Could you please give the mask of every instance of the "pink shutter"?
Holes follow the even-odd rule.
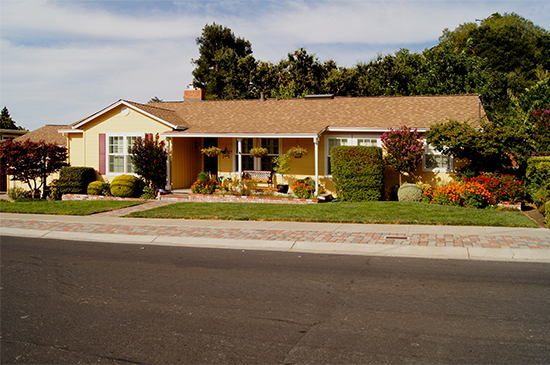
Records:
[[[104,134],[99,134],[99,173],[102,175],[106,174],[106,135]]]

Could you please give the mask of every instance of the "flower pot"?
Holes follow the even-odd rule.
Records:
[[[279,193],[284,193],[284,194],[288,193],[289,185],[286,184],[282,185],[284,184],[279,185],[278,183],[277,188]]]

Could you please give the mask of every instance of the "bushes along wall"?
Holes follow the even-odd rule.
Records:
[[[384,190],[384,165],[382,153],[382,149],[378,147],[337,146],[332,148],[331,153],[331,171],[338,198],[343,201],[376,201],[382,199]]]

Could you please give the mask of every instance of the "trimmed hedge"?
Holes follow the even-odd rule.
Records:
[[[55,189],[57,189],[59,194],[86,194],[88,185],[92,182],[96,180],[96,176],[95,169],[90,167],[63,167],[60,171],[58,180],[55,185]]]
[[[381,148],[377,147],[351,146],[334,146],[331,151],[331,171],[338,198],[343,201],[375,201],[382,200],[384,193],[384,162]]]
[[[109,183],[101,181],[93,181],[88,185],[87,192],[88,195],[108,195],[110,192],[110,187]]]
[[[143,194],[143,189],[145,185],[143,181],[132,175],[121,175],[114,178],[111,183],[110,188],[111,195],[117,197],[139,197]]]
[[[533,157],[528,159],[528,163],[526,173],[526,182],[531,197],[534,203],[541,212],[545,213],[545,206],[546,202],[550,201],[550,157]]]

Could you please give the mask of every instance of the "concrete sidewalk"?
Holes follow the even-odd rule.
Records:
[[[365,255],[451,259],[538,262],[550,263],[550,230],[539,228],[404,225],[353,224],[243,221],[194,220],[122,218],[117,216],[125,214],[122,210],[88,216],[33,215],[0,213],[1,236],[9,235],[72,240],[110,242],[145,245],[161,245],[252,250],[265,250],[330,254]],[[152,208],[162,202],[143,204]]]

